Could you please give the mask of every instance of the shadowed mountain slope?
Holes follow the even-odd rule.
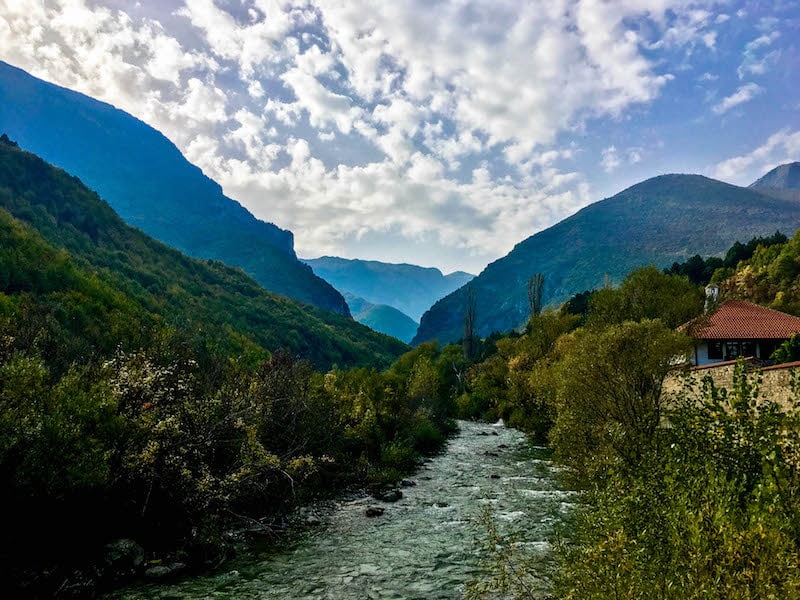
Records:
[[[159,132],[136,118],[110,105],[37,79],[23,71],[0,61],[0,129],[26,149],[77,176],[106,200],[125,221],[148,234],[192,256],[215,259],[241,268],[269,290],[349,316],[345,300],[332,286],[317,276],[294,256],[292,233],[257,219],[241,205],[223,194],[221,187],[184,158],[175,145]]]
[[[217,261],[191,258],[124,223],[108,204],[76,178],[21,149],[3,135],[0,144],[0,318],[15,319],[18,312],[38,314],[43,330],[58,331],[76,348],[72,360],[86,352],[108,356],[119,345],[137,346],[137,337],[156,326],[165,325],[189,332],[207,331],[225,345],[231,354],[258,347],[272,351],[283,347],[323,368],[361,365],[386,366],[408,348],[400,341],[378,333],[346,317],[269,292],[242,271]],[[40,337],[32,331],[32,344]]]

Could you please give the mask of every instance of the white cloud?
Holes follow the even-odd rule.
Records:
[[[617,169],[622,164],[618,154],[616,147],[612,145],[602,150],[601,166],[605,172],[610,173]]]
[[[763,88],[752,82],[739,87],[733,94],[724,98],[718,103],[712,107],[713,112],[719,115],[723,114],[729,110],[744,103],[748,102],[763,92]]]
[[[583,130],[596,119],[619,121],[660,97],[673,76],[658,49],[714,48],[718,44],[711,0],[558,0],[536,3],[496,0],[382,2],[378,0],[248,0],[235,17],[220,0],[187,0],[176,10],[155,3],[121,11],[101,6],[103,0],[50,0],[46,3],[0,0],[0,57],[47,79],[113,103],[160,129],[192,160],[259,216],[294,230],[300,253],[345,252],[355,247],[353,240],[395,235],[399,253],[415,243],[455,257],[472,255],[470,269],[509,250],[514,243],[589,202],[589,185],[574,165],[580,149],[562,141],[564,135]],[[641,148],[605,148],[601,163],[607,172],[642,160]],[[721,113],[746,100],[735,94],[719,104]],[[758,93],[745,85],[737,94]]]
[[[747,185],[777,165],[800,160],[800,131],[792,131],[788,129],[782,129],[769,137],[764,144],[745,154],[730,158],[715,165],[710,171],[712,175],[722,180],[741,185]]]
[[[764,75],[772,65],[776,62],[780,55],[780,51],[763,52],[763,49],[770,47],[780,36],[780,31],[773,31],[768,34],[761,35],[747,44],[744,49],[742,57],[742,62],[736,71],[740,79],[742,79],[749,75]]]

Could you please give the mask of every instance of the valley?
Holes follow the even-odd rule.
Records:
[[[0,490],[0,596],[25,599],[171,600],[176,598],[486,600],[734,600],[800,597],[800,132],[797,68],[800,10],[796,2],[636,2],[496,3],[486,0],[396,3],[241,0],[57,0],[22,2],[0,0]]]

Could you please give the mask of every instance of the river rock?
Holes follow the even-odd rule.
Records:
[[[186,569],[186,564],[179,562],[175,562],[164,565],[158,565],[147,568],[144,573],[144,576],[151,579],[162,579],[176,574]]]
[[[403,497],[403,493],[398,489],[394,489],[386,492],[380,495],[380,500],[387,502],[396,502]]]
[[[491,480],[492,479],[500,479],[500,475],[494,473],[490,475]]]
[[[305,525],[311,527],[315,527],[320,526],[322,522],[320,518],[313,514],[309,514],[305,520]]]
[[[496,436],[498,436],[499,435],[497,431],[493,431],[492,430],[491,435]]]
[[[403,487],[412,487],[417,485],[416,482],[410,479],[402,479],[400,482],[400,486]]]
[[[505,444],[500,444],[496,447],[498,447],[498,449],[505,449],[509,447]]]
[[[114,574],[126,574],[137,571],[141,567],[144,562],[145,554],[144,550],[138,543],[131,539],[124,538],[115,541],[105,546],[103,556],[106,564]]]
[[[365,512],[366,516],[371,518],[380,516],[384,514],[384,508],[376,506],[369,506]]]

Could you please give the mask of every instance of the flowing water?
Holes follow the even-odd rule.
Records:
[[[175,599],[194,598],[359,600],[364,599],[453,599],[462,597],[467,582],[481,575],[481,559],[486,557],[475,542],[484,532],[477,523],[488,505],[501,532],[515,532],[524,551],[540,559],[542,576],[537,589],[545,596],[547,588],[546,572],[550,548],[548,541],[555,525],[568,513],[574,500],[571,493],[560,489],[546,449],[531,446],[520,432],[497,425],[460,422],[460,432],[450,440],[444,453],[427,462],[413,478],[418,485],[403,489],[403,499],[389,505],[367,497],[341,503],[321,524],[276,552],[258,554],[226,563],[222,572],[166,585],[150,585],[127,590],[121,597],[128,599]],[[366,518],[366,507],[379,505],[386,510],[382,516]]]

